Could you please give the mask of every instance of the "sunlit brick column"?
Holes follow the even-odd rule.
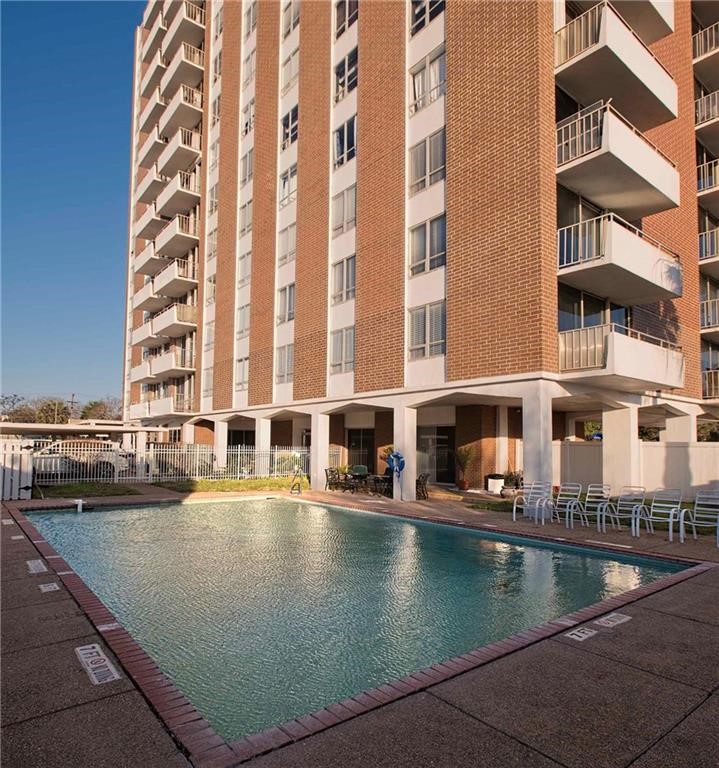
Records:
[[[417,413],[416,409],[399,406],[394,408],[394,444],[395,450],[402,454],[405,460],[405,466],[398,481],[395,473],[393,484],[393,496],[394,500],[412,501],[416,500],[416,487],[417,465],[416,457]]]
[[[524,477],[525,482],[540,481],[551,481],[552,477],[552,401],[548,382],[538,380],[531,388],[528,394],[522,398],[522,426]]]
[[[612,494],[618,494],[622,486],[631,485],[642,485],[640,447],[638,432],[638,406],[628,406],[628,407],[605,411],[602,416],[602,446],[603,482],[610,484]]]
[[[329,467],[330,416],[328,414],[316,413],[311,416],[311,437],[310,460],[311,486],[313,490],[323,490],[325,483],[325,468]]]

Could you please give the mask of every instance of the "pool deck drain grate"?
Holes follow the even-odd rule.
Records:
[[[211,727],[24,516],[22,509],[64,507],[54,499],[52,504],[12,503],[3,506],[3,700],[1,725],[5,760],[27,768],[143,765],[224,768],[246,763],[263,768],[442,765],[453,768],[474,766],[491,756],[491,766],[534,766],[672,768],[716,766],[719,740],[715,725],[719,710],[719,562],[701,562],[660,580],[380,686],[228,745]],[[510,524],[467,519],[465,507],[444,503],[386,507],[381,511],[412,519],[431,519],[522,536],[528,535]],[[97,645],[121,679],[93,686],[75,654],[76,647]],[[12,646],[5,648],[7,624],[34,626],[32,615],[54,606],[40,637],[14,629]],[[331,494],[311,494],[310,501],[365,510],[371,506]],[[646,537],[633,551],[676,559],[692,548],[645,548]],[[34,544],[12,542],[4,520],[15,521]],[[57,576],[63,585],[56,592],[40,593],[38,577]],[[39,559],[47,569],[35,574],[12,566]],[[127,497],[121,501],[92,499],[91,504],[131,505]],[[579,643],[570,636],[585,629],[594,632]],[[159,496],[132,498],[132,504],[154,503]],[[558,540],[544,529],[536,539]],[[610,542],[608,549],[626,550],[620,542]]]

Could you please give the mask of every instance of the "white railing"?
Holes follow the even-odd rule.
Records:
[[[187,61],[200,67],[204,68],[204,51],[186,42],[183,42],[182,49],[182,58]]]
[[[184,13],[187,18],[201,25],[205,26],[205,13],[204,9],[186,0],[184,4]]]
[[[178,214],[175,218],[177,219],[179,232],[193,236],[197,236],[197,229],[196,222],[187,215],[185,214]]]
[[[559,229],[557,233],[557,243],[558,265],[559,269],[602,258],[606,255],[606,246],[608,238],[608,230],[613,222],[623,227],[678,262],[680,257],[662,244],[625,220],[613,213],[608,213],[595,218],[584,221]]]
[[[719,159],[715,159],[698,166],[697,171],[697,186],[698,192],[713,188],[719,185]]]
[[[182,304],[178,303],[174,303],[152,315],[152,320],[163,319],[163,316],[171,312],[175,312],[177,321],[182,322],[197,323],[197,307],[193,305]]]
[[[719,327],[719,298],[715,298],[713,299],[705,300],[700,302],[701,329],[705,329]]]
[[[200,151],[201,149],[201,132],[182,127],[180,129],[180,142],[183,146]]]
[[[719,229],[716,228],[705,232],[700,232],[699,237],[699,259],[702,260],[712,258],[719,256]]]
[[[185,84],[182,84],[181,89],[181,98],[183,102],[199,109],[202,109],[203,103],[203,95],[201,91]]]
[[[178,276],[194,280],[196,279],[197,265],[194,260],[182,259],[177,259],[164,266],[155,276],[155,281],[163,273],[168,270],[173,268],[176,269]]]
[[[446,93],[446,81],[441,82],[421,95],[409,104],[409,113],[411,117],[422,109],[428,106]]]
[[[692,39],[693,47],[693,57],[696,59],[719,48],[719,21],[711,26],[694,34]]]
[[[719,369],[712,370],[706,370],[702,371],[702,393],[704,398],[714,399],[719,398]]]
[[[199,186],[195,172],[194,173],[183,171],[178,171],[179,181],[179,185],[181,189],[195,193],[199,193]]]
[[[559,333],[560,372],[606,367],[606,348],[605,339],[611,333],[616,333],[664,348],[675,351],[681,351],[681,347],[663,339],[614,323],[600,325],[570,330]]]
[[[560,66],[598,43],[601,29],[601,24],[605,3],[600,3],[574,19],[566,25],[555,32],[554,40],[555,66]]]
[[[719,117],[719,91],[716,91],[700,98],[695,101],[695,123],[698,126],[705,122],[715,119]]]

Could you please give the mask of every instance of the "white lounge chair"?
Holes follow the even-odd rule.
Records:
[[[612,527],[621,530],[621,520],[629,520],[633,535],[634,511],[636,507],[644,504],[646,493],[645,487],[633,486],[626,486],[621,489],[618,499],[614,502],[610,501],[606,502],[601,506],[600,513],[600,524],[598,523],[602,533],[606,533],[606,519],[609,517]]]
[[[560,522],[563,515],[566,525],[569,518],[569,510],[578,505],[582,492],[582,484],[578,483],[562,483],[559,488],[556,498],[550,498],[547,502],[547,506],[551,511],[551,519]]]
[[[697,493],[693,509],[681,509],[679,522],[680,542],[684,543],[687,523],[692,527],[693,539],[697,539],[696,527],[712,527],[717,529],[717,548],[719,548],[719,491],[705,491]]]
[[[633,535],[639,538],[641,524],[644,520],[646,529],[650,533],[654,534],[654,522],[660,522],[667,523],[669,527],[669,541],[673,542],[673,529],[675,521],[679,525],[682,493],[680,489],[659,489],[653,495],[651,504],[642,504],[637,506],[634,511],[633,528]]]
[[[579,501],[576,505],[572,505],[567,511],[566,525],[570,528],[574,528],[574,516],[577,515],[582,525],[589,526],[589,517],[596,517],[597,532],[601,532],[601,510],[603,505],[610,501],[610,486],[607,484],[588,484],[587,493],[585,499]]]
[[[513,505],[513,521],[516,521],[516,515],[517,509],[521,509],[524,517],[534,517],[535,524],[539,521],[541,511],[542,524],[544,524],[544,508],[551,497],[551,482],[533,481],[529,486],[523,486],[520,494],[515,497]]]

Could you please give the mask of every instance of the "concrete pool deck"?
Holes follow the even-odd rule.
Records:
[[[513,522],[506,513],[478,511],[448,500],[397,505],[390,501],[335,493],[304,493],[302,499],[501,530],[585,542],[601,541],[628,554],[680,557],[705,564],[661,580],[655,589],[642,588],[416,674],[228,746],[120,628],[112,628],[114,619],[60,558],[23,523],[22,508],[63,507],[62,500],[7,503],[1,516],[14,522],[2,525],[2,740],[4,764],[24,767],[143,766],[233,766],[245,761],[260,767],[411,766],[607,766],[716,768],[719,763],[719,575],[719,553],[711,536],[683,545],[666,543],[666,533],[634,540],[625,532],[597,536],[595,531]],[[94,686],[79,663],[73,649],[98,642],[121,673],[121,680]],[[150,495],[87,500],[94,506],[142,504],[183,498],[178,494],[153,488]],[[631,617],[612,627],[594,623],[605,613]],[[566,635],[585,626],[595,633],[582,640]],[[29,574],[29,560],[40,560],[46,571]],[[39,584],[56,582],[58,590],[41,593]],[[229,494],[193,494],[192,498],[226,498]]]

